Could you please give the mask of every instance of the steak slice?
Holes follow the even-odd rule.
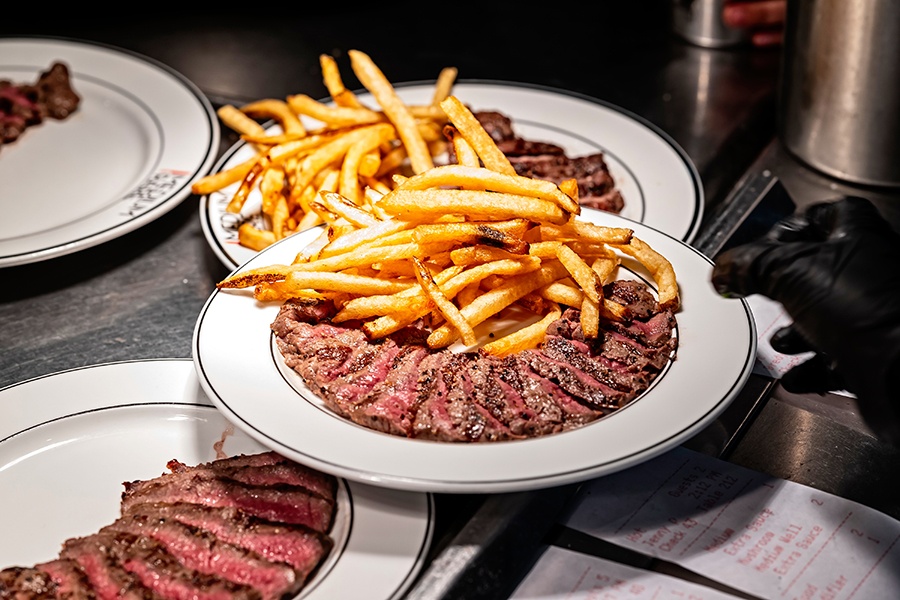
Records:
[[[233,459],[224,459],[190,467],[174,459],[166,463],[171,472],[162,476],[174,479],[197,476],[232,480],[252,486],[276,486],[284,484],[303,488],[327,500],[335,501],[337,486],[337,479],[319,471],[284,458],[273,452],[257,455],[256,461]],[[139,487],[140,483],[134,484]]]
[[[468,374],[473,384],[473,400],[485,409],[495,418],[508,427],[511,433],[518,436],[528,437],[540,433],[540,425],[535,422],[536,416],[535,412],[527,405],[519,394],[499,377],[497,371],[501,366],[501,360],[494,357],[477,355],[467,366]]]
[[[272,486],[252,486],[231,480],[205,477],[201,474],[188,474],[183,477],[170,479],[164,476],[149,481],[126,482],[121,505],[124,515],[134,504],[151,502],[171,503],[186,502],[213,507],[228,507],[237,508],[252,516],[276,522],[304,525],[322,533],[330,531],[334,514],[334,502],[320,497],[303,488],[288,485]]]
[[[418,406],[419,398],[417,386],[422,361],[429,355],[429,350],[423,346],[412,345],[401,347],[386,375],[358,404],[349,414],[351,420],[374,430],[402,436],[410,435]]]
[[[472,353],[456,353],[444,351],[429,355],[422,363],[423,370],[420,380],[420,393],[423,397],[413,423],[413,437],[441,441],[463,441],[470,442],[518,439],[524,436],[515,434],[484,407],[470,399],[474,397],[474,385],[469,372],[469,366],[474,357]]]
[[[8,567],[0,571],[0,600],[34,600],[55,599],[58,586],[47,572],[31,567]]]
[[[138,516],[148,519],[163,519],[174,520],[186,525],[209,532],[220,540],[255,553],[271,561],[287,563],[293,567],[301,579],[306,581],[332,549],[334,541],[325,534],[300,525],[276,524],[254,518],[235,508],[217,508],[185,503],[167,504],[133,504],[125,516]]]
[[[554,382],[569,394],[590,408],[605,414],[618,407],[617,401],[610,399],[608,393],[608,389],[577,366],[562,360],[556,360],[540,350],[527,350],[520,353],[521,360],[538,374]]]
[[[47,573],[57,586],[56,595],[60,600],[93,600],[95,595],[87,578],[76,562],[68,559],[57,558],[37,565],[34,567]]]
[[[143,513],[126,515],[100,530],[101,534],[128,534],[132,536],[151,538],[179,563],[188,569],[255,590],[262,600],[275,600],[287,595],[294,595],[302,585],[303,581],[289,564],[269,561],[252,551],[224,542],[207,531],[186,525],[175,520]]]
[[[124,568],[135,576],[145,586],[159,596],[171,600],[262,600],[261,594],[252,588],[211,575],[205,574],[189,568],[172,555],[158,542],[148,537],[120,535],[122,540],[130,540],[130,544],[117,546],[121,553],[118,558]]]
[[[104,532],[66,540],[60,553],[60,558],[69,559],[76,562],[87,578],[97,598],[101,600],[159,600],[161,597],[143,584],[137,576],[125,569],[121,563],[120,558],[127,550],[133,541],[133,536]]]

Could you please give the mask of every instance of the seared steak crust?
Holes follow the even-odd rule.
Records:
[[[322,401],[338,414],[357,423],[388,434],[428,440],[459,442],[486,442],[521,439],[555,433],[583,425],[622,408],[643,393],[674,356],[676,345],[674,314],[661,308],[644,282],[621,280],[605,285],[604,296],[627,306],[632,316],[630,321],[602,323],[599,337],[586,340],[580,326],[580,311],[569,308],[549,328],[541,346],[503,358],[473,352],[457,353],[446,349],[435,352],[427,347],[419,324],[384,339],[369,341],[358,327],[305,318],[310,312],[308,301],[303,301],[301,316],[294,300],[285,302],[271,326],[286,364],[297,372]],[[319,314],[333,314],[323,308]]]
[[[330,534],[334,518],[338,479],[295,463],[272,451],[219,459],[191,467],[175,459],[168,462],[168,471],[153,479],[124,482],[120,517],[95,533],[66,540],[57,558],[29,567],[10,567],[0,571],[0,600],[286,600],[300,592],[335,546]]]

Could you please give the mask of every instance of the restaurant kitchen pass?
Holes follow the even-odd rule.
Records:
[[[562,525],[638,553],[676,564],[698,575],[761,598],[803,600],[895,597],[900,586],[900,521],[855,502],[796,483],[773,477],[680,447],[636,467],[590,481],[580,489]]]

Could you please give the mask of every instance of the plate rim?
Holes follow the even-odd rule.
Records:
[[[184,89],[195,103],[191,109],[198,109],[198,116],[204,117],[204,128],[207,134],[204,154],[193,161],[191,173],[175,188],[152,203],[151,207],[134,216],[90,232],[60,237],[59,241],[36,242],[37,248],[11,249],[0,255],[0,268],[34,263],[70,254],[96,246],[132,232],[166,214],[192,195],[191,186],[197,179],[207,174],[215,162],[220,149],[221,139],[221,130],[215,110],[210,100],[194,82],[166,63],[135,51],[108,43],[63,36],[35,35],[23,34],[9,37],[0,37],[0,46],[20,44],[59,44],[101,53],[107,56],[144,63],[174,84]],[[63,225],[68,226],[79,221],[89,221],[97,215],[89,215]],[[167,131],[165,125],[161,124],[163,133]],[[33,234],[24,238],[35,237],[42,234]],[[13,238],[0,239],[0,243]],[[87,75],[98,76],[93,71]]]
[[[644,128],[671,149],[685,169],[693,189],[693,214],[685,232],[679,239],[688,244],[693,242],[700,230],[705,210],[705,193],[698,169],[686,151],[674,138],[658,125],[646,118],[626,108],[606,100],[577,91],[541,84],[500,79],[474,78],[459,78],[453,86],[478,86],[517,89],[537,92],[574,99],[618,114]],[[238,267],[242,264],[232,256],[223,245],[223,241],[216,235],[211,220],[212,209],[210,194],[200,196],[200,211],[199,215],[202,230],[208,244],[222,264],[231,270]],[[239,140],[226,149],[211,168],[210,172],[218,172],[229,162],[236,153],[246,147],[247,142]],[[394,89],[429,87],[434,85],[434,81],[418,79],[400,82],[393,84]],[[369,94],[368,90],[359,88],[352,91],[357,94]],[[331,97],[322,97],[319,101],[330,102]],[[270,121],[263,126],[269,126],[274,123]],[[603,140],[593,140],[599,144]]]
[[[368,470],[341,462],[329,461],[324,457],[302,453],[302,445],[279,440],[264,431],[234,409],[214,382],[210,382],[205,363],[206,355],[202,343],[204,320],[222,290],[214,290],[199,313],[192,340],[192,354],[200,383],[212,402],[239,427],[262,443],[303,461],[315,463],[319,468],[347,478],[390,487],[422,491],[454,493],[491,493],[529,490],[582,481],[598,476],[608,474],[650,458],[684,441],[712,422],[735,398],[751,375],[757,348],[756,326],[748,303],[743,299],[721,299],[722,310],[739,312],[741,341],[746,333],[746,349],[736,351],[732,360],[742,363],[739,372],[721,386],[726,388],[705,412],[679,430],[667,431],[666,437],[654,441],[651,445],[638,448],[630,454],[587,465],[581,468],[553,472],[538,477],[528,476],[518,479],[507,478],[500,481],[466,480],[419,477],[374,470]],[[695,248],[663,232],[620,216],[588,208],[587,213],[613,222],[608,224],[619,225],[632,223],[638,236],[652,232],[658,239],[665,239],[681,251],[693,256],[707,268],[711,269],[713,262]],[[558,434],[525,440],[482,444],[460,444],[447,447],[513,447],[517,444],[531,443],[555,446],[546,441],[563,435],[588,437],[592,423],[584,427]],[[265,249],[232,273],[267,263],[265,256],[269,249]],[[396,444],[418,441],[381,433],[386,436],[384,445],[393,447],[384,454],[397,451]],[[295,253],[293,243],[300,244],[299,238],[292,240],[293,236],[279,241],[271,248],[285,243]],[[286,395],[297,393],[281,377],[280,373],[275,373],[287,390]],[[684,354],[679,340],[680,349],[673,367],[669,371],[678,370],[678,357]],[[635,413],[638,401],[621,410],[631,410]],[[243,297],[238,300],[251,304],[252,297]],[[261,353],[272,354],[268,345]],[[321,451],[321,441],[317,441],[316,451]],[[471,450],[452,451],[463,455]],[[266,305],[263,309],[274,310],[271,306]],[[270,311],[268,322],[275,315]],[[278,369],[272,362],[271,369]],[[737,314],[728,317],[737,319]],[[346,427],[355,427],[348,422]],[[696,312],[694,319],[700,318]],[[262,373],[266,377],[272,373]],[[583,445],[583,439],[577,443]]]
[[[217,408],[199,388],[191,358],[159,358],[119,360],[85,365],[36,376],[0,388],[0,408],[10,401],[20,401],[25,398],[15,397],[25,387],[50,380],[49,385],[69,379],[75,374],[84,373],[101,377],[115,369],[121,373],[140,370],[145,377],[151,372],[157,375],[171,374],[170,368],[178,372],[177,382],[192,384],[202,393],[190,398],[165,398],[155,402],[135,401],[126,394],[98,393],[87,395],[76,410],[70,409],[68,404],[56,398],[42,398],[44,403],[56,402],[55,416],[36,418],[34,414],[26,411],[14,411],[12,420],[4,419],[0,426],[0,444],[4,444],[35,429],[72,417],[79,417],[97,411],[105,411],[133,407],[187,407],[218,412]],[[423,567],[434,536],[436,507],[433,494],[421,493],[424,511],[418,515],[424,525],[424,535],[418,541],[416,555],[411,557],[402,579],[396,582],[386,598],[391,600],[398,599],[410,588]],[[340,478],[346,489],[355,512],[359,512],[360,502],[376,506],[386,494],[387,502],[401,501],[405,492],[392,496],[396,490],[381,489]],[[304,587],[295,599],[317,599],[317,593],[328,594],[334,591],[328,583],[329,574],[314,587]],[[344,551],[360,552],[354,547],[353,530],[358,527],[351,527]],[[175,382],[165,381],[164,385],[173,392]],[[331,569],[338,569],[340,558]],[[366,512],[373,509],[366,505]],[[367,517],[373,519],[374,513]]]

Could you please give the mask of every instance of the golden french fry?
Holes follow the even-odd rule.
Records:
[[[380,69],[368,55],[358,50],[348,50],[351,63],[351,67],[364,87],[370,91],[388,118],[396,127],[398,136],[407,150],[412,168],[415,173],[421,173],[435,166],[430,151],[421,134],[415,120],[409,109],[399,97],[391,84]]]
[[[661,306],[674,311],[680,309],[680,296],[675,272],[669,260],[657,252],[641,239],[632,237],[629,243],[613,245],[613,247],[636,259],[648,269],[658,286],[658,301]]]
[[[536,347],[544,340],[548,326],[558,319],[561,315],[561,309],[558,304],[554,304],[550,311],[546,313],[542,319],[503,337],[483,345],[479,350],[482,354],[502,357]]]
[[[241,135],[266,135],[267,133],[265,128],[255,120],[233,105],[227,104],[222,106],[216,111],[217,115],[224,124],[231,129]]]
[[[556,260],[543,265],[536,271],[510,278],[504,285],[484,293],[461,310],[468,323],[473,327],[510,305],[525,295],[550,283],[566,275],[565,267]],[[442,325],[431,333],[426,340],[430,348],[444,347],[452,343],[456,338],[454,330],[446,325]]]
[[[340,194],[335,192],[320,192],[319,196],[326,207],[332,212],[347,220],[349,222],[359,227],[366,227],[377,224],[380,221],[368,211],[364,210]]]
[[[493,171],[487,168],[452,164],[432,168],[426,172],[409,178],[395,189],[400,190],[420,190],[448,186],[459,187],[463,189],[483,190],[544,199],[555,203],[566,212],[577,215],[581,207],[568,196],[553,182],[516,175],[510,175]]]
[[[193,183],[191,189],[192,193],[200,196],[207,195],[224,188],[232,184],[243,180],[257,162],[257,156],[243,162],[228,169],[204,176]]]
[[[474,331],[455,305],[443,294],[438,285],[432,278],[431,274],[419,258],[413,258],[416,278],[424,291],[450,325],[456,328],[458,334],[467,346],[474,346],[477,340]]]
[[[458,72],[457,68],[453,67],[444,67],[439,74],[435,84],[432,100],[432,104],[439,106],[442,101],[449,96],[455,83]]]
[[[451,223],[429,224],[418,225],[413,231],[414,239],[420,243],[429,243],[447,241],[454,241],[460,244],[481,244],[502,248],[511,253],[518,254],[524,254],[528,252],[528,244],[519,237],[525,232],[529,222],[522,219],[516,219],[511,221],[501,222],[478,222],[472,221]]]
[[[581,303],[580,321],[580,325],[583,333],[586,339],[596,339],[599,333],[600,309],[599,304],[593,300],[586,294]]]
[[[457,163],[464,166],[473,167],[480,167],[481,163],[477,153],[471,145],[459,132],[452,124],[444,125],[443,132],[452,145]]]
[[[283,100],[271,99],[262,99],[243,105],[240,110],[246,115],[258,118],[263,118],[267,117],[272,118],[278,121],[283,132],[290,135],[306,135],[306,129],[299,118]]]
[[[465,215],[472,219],[503,220],[518,218],[561,224],[568,220],[569,215],[553,202],[533,197],[476,190],[443,189],[410,190],[395,189],[384,196],[379,203],[383,209],[399,218],[421,222],[431,220],[437,216],[452,215]]]
[[[242,223],[238,229],[239,243],[248,248],[259,251],[267,247],[276,241],[275,234],[271,231],[260,230],[249,223]]]
[[[506,155],[499,148],[471,111],[456,96],[449,96],[439,103],[450,121],[475,150],[487,168],[496,172],[515,176],[516,172]]]
[[[331,106],[315,99],[305,94],[295,94],[287,97],[287,103],[291,110],[298,114],[307,116],[327,124],[332,127],[340,127],[369,124],[388,121],[386,115],[362,106]]]
[[[329,93],[336,105],[348,107],[363,107],[362,103],[358,99],[355,94],[345,88],[337,63],[333,57],[323,53],[320,57],[320,67],[322,71],[323,81]]]
[[[558,246],[556,256],[565,267],[569,275],[578,285],[589,300],[595,304],[599,304],[602,298],[602,282],[595,271],[576,253],[572,249],[565,245]]]
[[[633,235],[633,230],[629,228],[600,226],[589,222],[574,219],[562,226],[551,224],[541,224],[540,233],[542,240],[571,240],[613,245],[629,243]]]

